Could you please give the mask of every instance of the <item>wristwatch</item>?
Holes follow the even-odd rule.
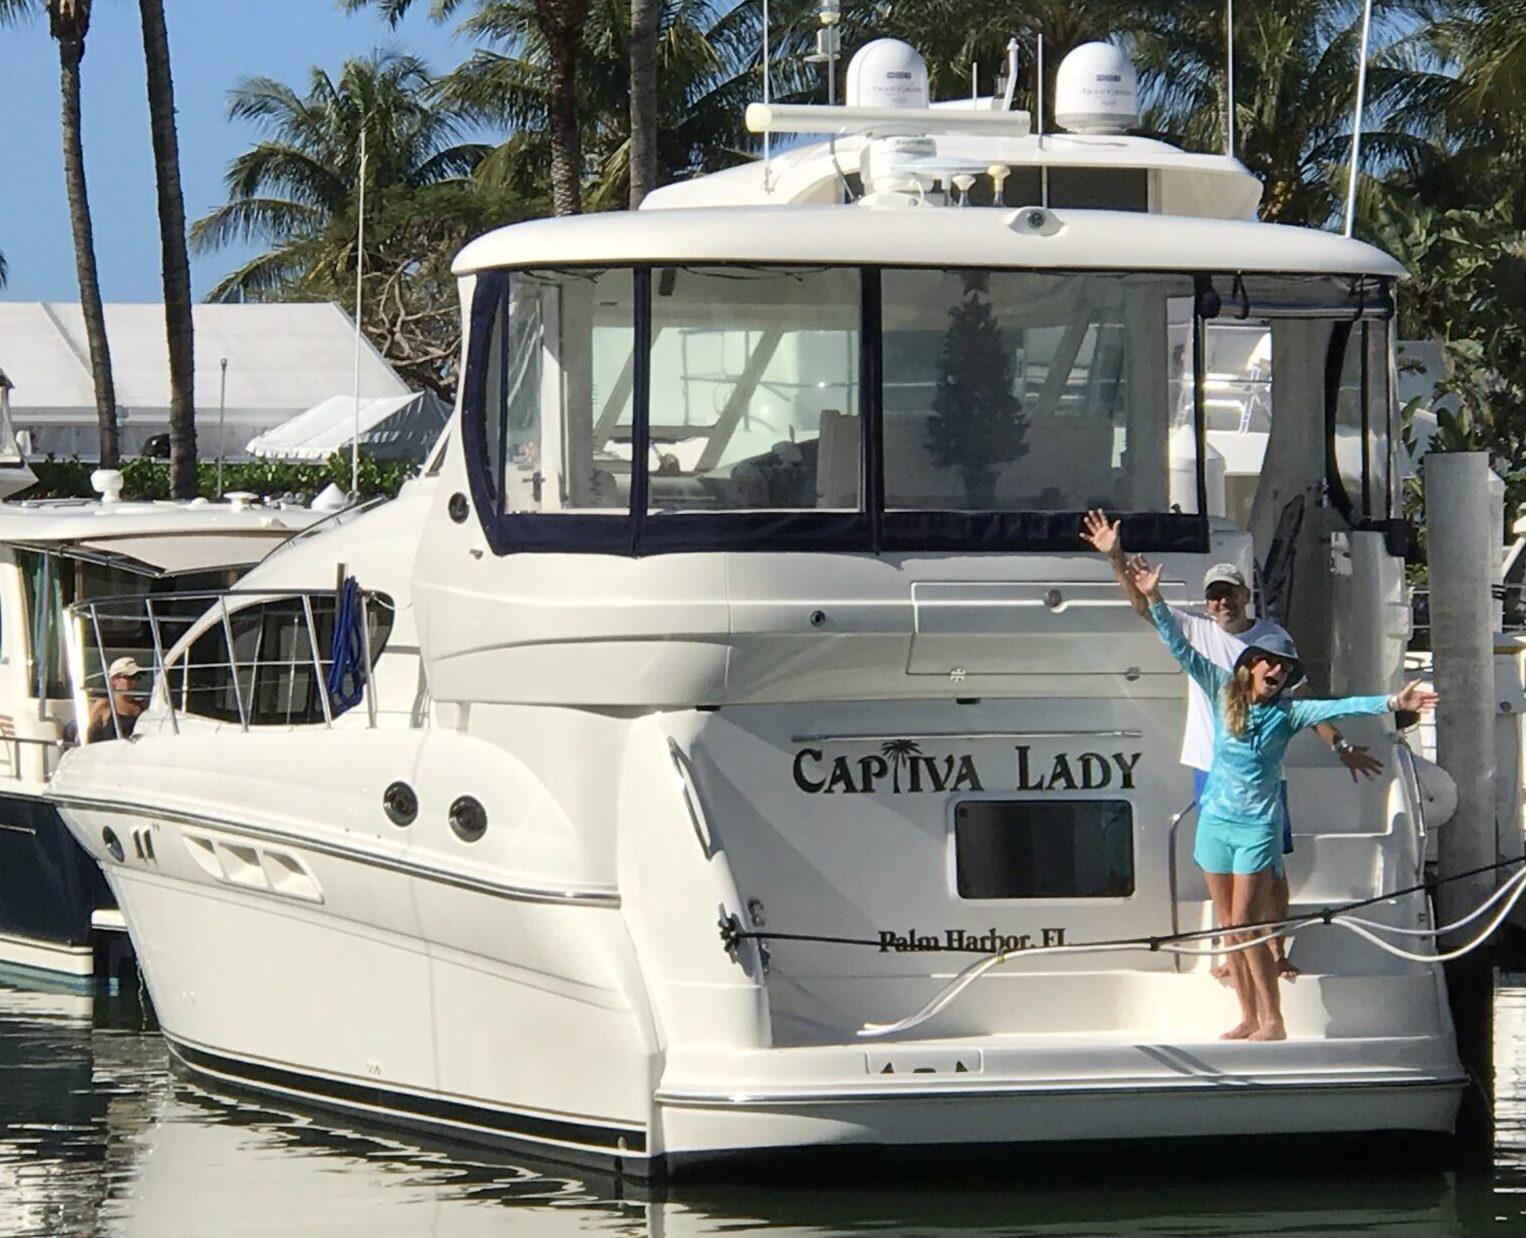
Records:
[[[1353,750],[1353,745],[1343,737],[1339,737],[1331,746],[1333,752],[1339,757]]]

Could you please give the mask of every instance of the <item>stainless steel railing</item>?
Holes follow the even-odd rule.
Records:
[[[161,705],[175,734],[184,715],[238,723],[243,732],[264,725],[332,725],[347,710],[330,681],[334,674],[334,629],[341,610],[336,593],[295,590],[233,589],[95,598],[68,607],[65,636],[81,741],[90,742],[91,700],[106,701],[111,737],[125,737],[133,729],[137,713]],[[385,595],[359,589],[354,620],[359,626],[360,659],[342,670],[357,683],[368,727],[376,727],[379,704],[373,668],[392,626],[393,605]],[[129,692],[111,688],[109,670],[114,661],[127,654],[153,679],[149,689]]]
[[[0,734],[0,751],[5,752],[5,762],[0,767],[0,778],[15,782],[28,777],[23,767],[23,753],[35,752],[37,756],[36,776],[39,781],[45,781],[50,778],[62,753],[73,745],[61,739]]]

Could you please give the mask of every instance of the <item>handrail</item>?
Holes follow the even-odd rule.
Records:
[[[302,599],[312,663],[319,690],[320,699],[324,715],[325,727],[332,727],[333,717],[331,703],[316,637],[316,628],[310,596],[304,595]]]
[[[21,757],[24,744],[36,746],[42,753],[42,778],[44,782],[51,778],[48,757],[49,752],[61,752],[77,746],[60,738],[8,735],[0,736],[0,742],[10,746],[9,768],[4,775],[14,782],[22,780]]]
[[[165,668],[162,649],[162,636],[158,620],[154,612],[152,595],[145,595],[145,610],[149,621],[154,642],[156,687],[162,684],[173,733],[179,735],[179,723]]]
[[[98,695],[103,677],[115,734],[123,738],[131,725],[108,681],[111,656],[131,652],[154,670],[155,686],[145,707],[152,708],[161,692],[173,732],[180,734],[180,713],[238,722],[244,732],[257,725],[332,725],[342,711],[328,688],[326,645],[317,628],[338,615],[318,606],[332,600],[324,589],[246,588],[185,591],[167,595],[126,594],[85,599],[67,606],[68,631],[81,650],[68,669],[76,684],[77,710],[84,710],[87,695]],[[361,627],[359,655],[367,667],[362,686],[368,728],[378,726],[380,707],[373,666],[384,647],[397,606],[389,595],[357,589]],[[140,633],[125,647],[108,648],[107,638],[124,625]],[[253,654],[239,655],[235,642],[254,636]],[[384,628],[380,647],[369,624],[378,616]],[[246,630],[243,622],[252,615],[258,629]],[[92,643],[95,650],[88,660],[84,655]],[[303,683],[309,673],[316,683]]]
[[[239,678],[239,670],[235,648],[235,640],[225,598],[220,599],[221,622],[225,637],[234,692],[240,718],[241,729],[247,733],[249,726],[248,712]],[[108,681],[108,695],[111,688]]]
[[[360,623],[365,673],[362,689],[368,717],[368,725],[372,728],[376,727],[378,706],[374,675],[374,660],[371,647],[368,598],[364,591],[359,591]],[[326,681],[321,688],[327,696],[327,686]]]
[[[1423,879],[1429,831],[1425,811],[1425,795],[1421,785],[1413,751],[1405,738],[1395,736],[1394,744],[1396,765],[1402,770],[1401,779],[1404,783],[1406,798],[1412,807],[1415,818],[1415,880]]]
[[[1168,830],[1168,888],[1171,907],[1171,933],[1176,936],[1180,932],[1179,911],[1179,893],[1177,863],[1177,835],[1180,824],[1199,804],[1195,798],[1172,818]],[[1173,955],[1173,967],[1177,972],[1181,972],[1182,964],[1181,955]]]

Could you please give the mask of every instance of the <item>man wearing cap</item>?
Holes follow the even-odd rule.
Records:
[[[143,673],[132,656],[116,658],[110,665],[107,673],[109,696],[101,696],[91,701],[87,717],[87,742],[93,743],[118,738],[118,723],[121,737],[126,738],[131,735],[138,716],[144,709],[145,703],[137,691],[137,682]],[[71,738],[66,727],[65,739]]]
[[[1204,613],[1171,606],[1172,616],[1189,644],[1219,667],[1231,671],[1246,648],[1268,640],[1295,650],[1289,633],[1273,620],[1249,616],[1251,593],[1242,571],[1233,564],[1217,563],[1204,576]],[[1180,760],[1194,771],[1194,799],[1200,798],[1213,754],[1213,710],[1202,688],[1194,681],[1189,681],[1189,702]],[[1128,571],[1117,522],[1109,522],[1103,512],[1097,509],[1084,516],[1082,538],[1108,558],[1117,579],[1137,613],[1148,620],[1150,607]],[[1350,744],[1332,723],[1323,723],[1314,728],[1356,780],[1361,775],[1372,778],[1384,768],[1365,747]],[[1274,881],[1272,919],[1284,918],[1290,898],[1285,870]],[[1283,813],[1283,854],[1292,853],[1293,845],[1285,780],[1280,788]],[[1297,975],[1297,969],[1286,959],[1284,938],[1273,939],[1278,972],[1286,979]],[[1294,696],[1306,691],[1306,685],[1294,689]]]

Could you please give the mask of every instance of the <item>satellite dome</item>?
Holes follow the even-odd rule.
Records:
[[[1055,96],[1055,121],[1063,129],[1082,134],[1119,134],[1138,126],[1138,85],[1136,71],[1126,55],[1112,44],[1093,42],[1078,46],[1066,56],[1057,73]]]
[[[853,107],[926,109],[930,104],[928,73],[924,59],[917,50],[901,40],[882,38],[867,43],[850,59],[846,79],[846,104]]]

